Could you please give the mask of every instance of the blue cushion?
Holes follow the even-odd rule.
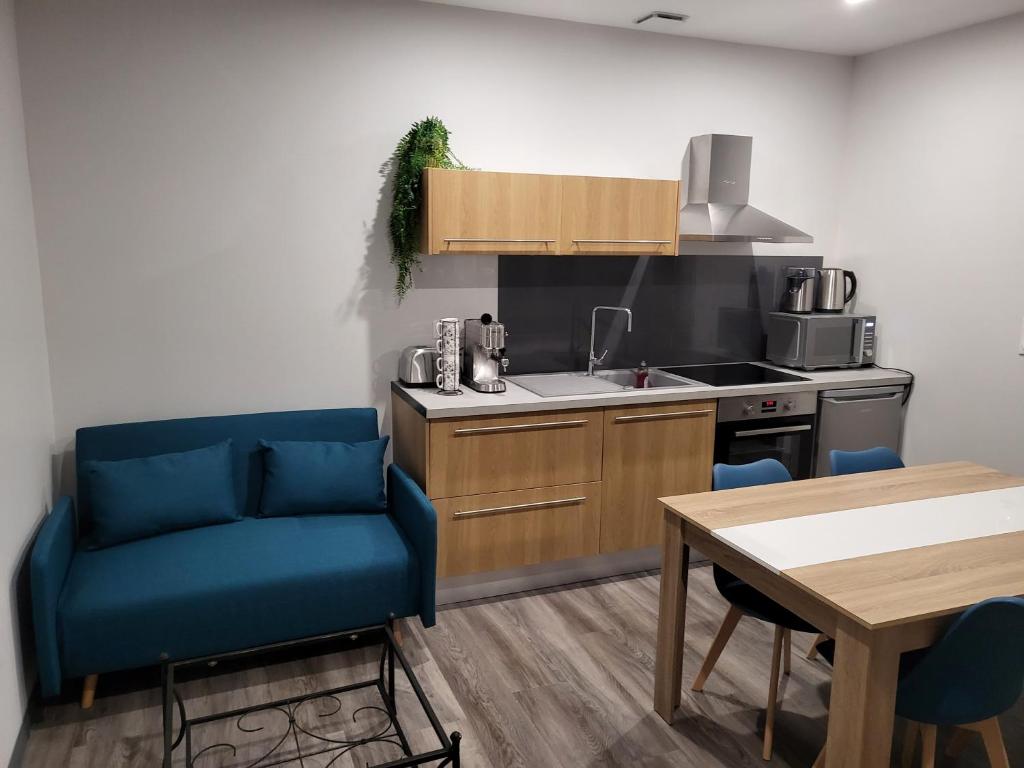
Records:
[[[232,473],[231,440],[213,446],[190,451],[116,461],[86,461],[82,467],[92,491],[93,509],[93,528],[89,542],[89,547],[100,548],[176,530],[239,520]]]
[[[383,461],[389,438],[385,437],[372,441],[357,443],[331,442],[259,441],[265,452],[265,472],[260,514],[266,516],[382,511],[386,509]]]
[[[215,444],[228,439],[232,440],[235,485],[239,511],[246,516],[257,516],[263,479],[263,451],[258,444],[260,439],[283,440],[363,442],[378,439],[377,411],[372,408],[335,409],[280,412],[204,417],[120,424],[81,428],[76,432],[76,461],[79,469],[76,505],[80,529],[85,535],[91,530],[92,496],[87,476],[81,470],[83,463],[90,460],[118,460],[191,450]]]
[[[63,670],[66,677],[157,664],[163,652],[173,659],[185,659],[382,623],[392,614],[400,618],[418,613],[419,569],[414,553],[387,513],[245,519],[232,524],[193,529],[95,551],[80,551],[73,560],[58,610]]]

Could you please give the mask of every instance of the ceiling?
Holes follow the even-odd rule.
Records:
[[[649,30],[653,32],[741,43],[845,55],[858,55],[1018,12],[1024,11],[1024,0],[865,0],[855,5],[843,0],[423,0],[429,2],[608,26]],[[634,20],[654,10],[688,14],[690,18],[686,23],[653,21],[638,27]]]

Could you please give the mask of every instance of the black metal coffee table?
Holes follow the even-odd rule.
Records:
[[[442,728],[428,700],[396,641],[391,622],[381,625],[217,655],[178,661],[164,660],[162,668],[164,768],[171,768],[172,752],[184,741],[185,768],[203,768],[203,758],[228,751],[237,756],[240,744],[224,741],[202,747],[193,753],[193,728],[232,720],[239,734],[263,733],[267,728],[251,721],[259,713],[270,713],[283,724],[280,733],[270,739],[274,743],[260,756],[242,763],[245,768],[270,768],[274,766],[293,766],[306,768],[313,757],[324,756],[317,764],[332,768],[341,764],[343,756],[368,745],[390,744],[402,755],[391,761],[376,764],[372,768],[396,768],[432,764],[437,768],[459,768],[460,733],[448,735]],[[223,661],[336,640],[357,638],[371,633],[380,635],[382,645],[378,676],[368,680],[317,692],[193,718],[187,716],[185,704],[175,686],[176,673],[184,668],[201,665],[210,666]],[[367,689],[375,689],[381,705],[364,703],[352,711],[353,723],[362,714],[376,717],[380,723],[361,736],[348,739],[316,732],[302,717],[318,703],[334,707],[330,712],[318,714],[321,718],[335,715],[344,710],[344,695]],[[395,694],[395,660],[406,676],[440,744],[436,749],[418,754],[413,753],[399,719]],[[173,716],[175,706],[179,711],[180,729],[175,738]]]

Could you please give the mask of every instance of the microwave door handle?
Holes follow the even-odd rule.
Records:
[[[856,321],[857,332],[855,332],[855,341],[853,353],[853,362],[857,364],[863,364],[866,330],[866,320],[860,319]]]

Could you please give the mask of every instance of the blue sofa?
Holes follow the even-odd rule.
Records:
[[[378,439],[376,409],[338,409],[184,419],[84,428],[77,432],[76,459],[79,468],[78,515],[71,497],[61,498],[42,526],[31,555],[31,591],[42,696],[57,696],[63,679],[158,664],[163,659],[182,660],[385,623],[389,619],[418,615],[426,627],[435,622],[436,512],[421,490],[397,465],[387,467],[387,512],[258,517],[264,472],[260,440],[362,442]],[[146,457],[201,448],[230,439],[234,482],[241,520],[178,531],[92,550],[82,544],[90,525],[91,498],[82,463]]]

